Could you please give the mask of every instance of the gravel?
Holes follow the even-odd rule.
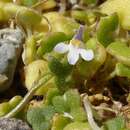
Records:
[[[13,118],[1,118],[0,121],[0,130],[32,130],[26,122],[24,122],[21,120]]]

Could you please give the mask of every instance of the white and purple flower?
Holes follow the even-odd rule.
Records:
[[[94,57],[94,53],[92,49],[86,49],[84,48],[84,44],[82,42],[82,35],[84,30],[84,26],[80,26],[80,27],[77,32],[72,39],[73,40],[70,40],[69,44],[61,43],[57,44],[54,48],[54,51],[59,53],[63,54],[67,52],[68,52],[67,57],[69,64],[74,65],[76,64],[80,57],[86,61],[91,61]]]

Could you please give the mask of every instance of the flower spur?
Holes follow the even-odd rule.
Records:
[[[67,57],[69,64],[74,65],[76,64],[80,57],[86,61],[91,61],[94,57],[94,53],[92,49],[86,49],[85,50],[84,45],[82,41],[82,35],[84,30],[84,26],[81,25],[77,31],[77,32],[72,39],[73,40],[70,40],[69,44],[66,44],[62,42],[58,44],[54,47],[54,51],[59,53],[63,54],[67,52],[68,52]]]

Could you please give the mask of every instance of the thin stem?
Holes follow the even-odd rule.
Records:
[[[19,23],[18,17],[20,10],[21,9],[18,9],[15,16],[15,21],[17,25],[22,31],[24,34],[25,37],[26,35],[25,30],[23,26]]]
[[[46,75],[43,77],[38,81],[33,84],[31,89],[25,96],[21,102],[10,112],[6,115],[5,114],[4,118],[9,118],[13,117],[25,107],[33,96],[33,95],[41,86],[46,84],[52,77],[52,76],[53,75],[50,74]]]
[[[83,100],[83,103],[87,114],[88,120],[89,123],[92,129],[93,130],[101,130],[101,129],[96,123],[93,118],[92,110],[90,104],[89,99],[88,101],[88,96],[85,96]]]
[[[107,80],[109,80],[115,77],[116,75],[116,71],[112,71],[114,72],[110,73],[110,75],[108,75]]]
[[[33,5],[34,6],[30,7],[34,9],[37,8],[44,3],[48,1],[49,0],[44,0],[40,1]]]
[[[98,110],[104,110],[112,112],[116,114],[119,113],[117,111],[110,108],[99,106],[92,106],[93,109]]]
[[[49,34],[52,30],[52,27],[50,21],[49,22],[48,18],[43,15],[42,16],[46,21],[48,25],[48,32]]]

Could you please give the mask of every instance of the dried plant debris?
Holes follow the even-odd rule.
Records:
[[[0,94],[0,126],[2,121],[7,123],[14,122],[13,125],[7,125],[6,128],[18,126],[17,130],[67,130],[130,130],[130,0],[0,0]],[[19,124],[19,119],[24,121],[29,124],[22,129]],[[15,128],[10,129],[15,130]]]

